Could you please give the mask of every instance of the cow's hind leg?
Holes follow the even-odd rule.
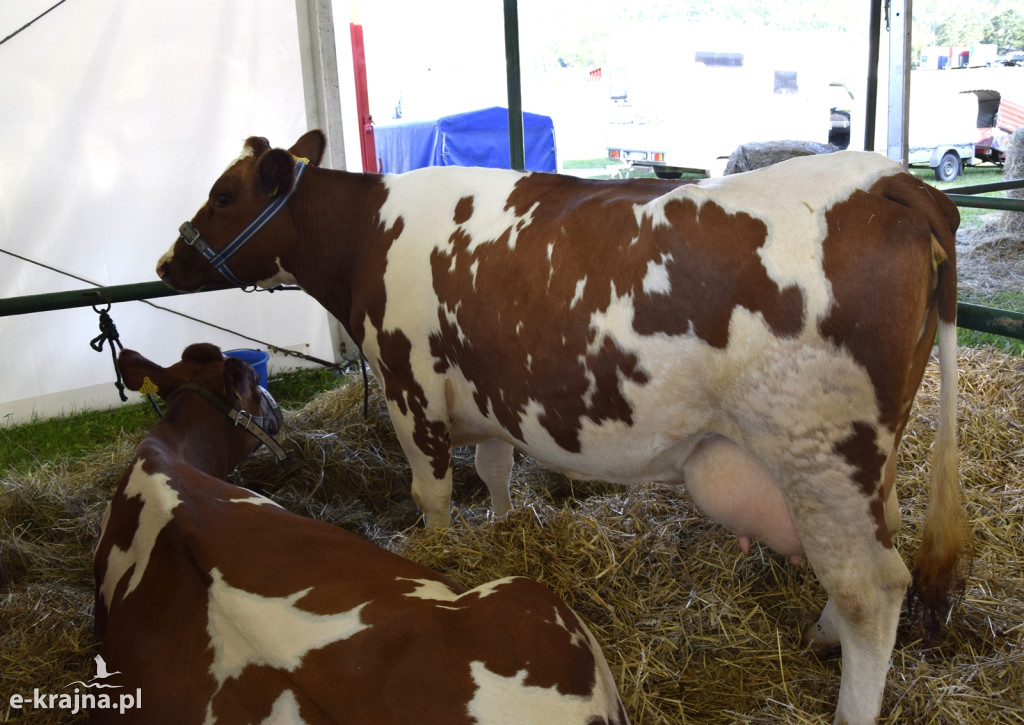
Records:
[[[509,489],[509,480],[513,464],[513,457],[514,449],[512,445],[500,439],[491,439],[479,443],[476,447],[475,460],[475,467],[478,474],[489,490],[494,514],[504,514],[511,508]]]
[[[816,627],[827,637],[837,636],[842,649],[842,678],[835,722],[856,725],[875,723],[879,712],[902,603],[910,578],[909,571],[897,551],[874,537],[874,526],[864,526],[866,517],[847,510],[846,521],[840,512],[832,526],[816,526],[814,532],[804,531],[802,535],[808,559],[829,595],[829,601]],[[801,518],[798,514],[796,524],[801,529]],[[849,527],[857,523],[860,518],[860,529]]]
[[[833,614],[834,604],[830,598],[818,620],[804,631],[801,643],[803,647],[807,648],[820,658],[824,658],[837,655],[840,650],[840,634]],[[890,479],[890,492],[885,503],[885,521],[891,536],[900,526],[900,515],[897,492]],[[891,478],[892,456],[886,470],[886,476]]]
[[[833,616],[841,644],[843,672],[835,722],[853,725],[875,723],[881,707],[881,702],[896,636],[900,610],[910,578],[909,571],[896,550],[889,548],[875,556],[873,571],[862,577],[843,577],[845,581],[829,590],[834,609]]]

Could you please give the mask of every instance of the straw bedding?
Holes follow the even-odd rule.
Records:
[[[513,512],[500,518],[490,514],[486,490],[473,472],[470,450],[459,450],[455,464],[455,520],[446,531],[422,530],[408,492],[408,468],[393,435],[380,392],[372,389],[369,420],[362,419],[362,387],[352,384],[322,395],[300,410],[289,411],[282,439],[297,465],[282,471],[264,450],[237,471],[238,483],[278,488],[273,497],[293,511],[327,520],[471,586],[514,573],[536,577],[558,593],[588,622],[604,649],[634,723],[817,723],[831,720],[840,680],[839,659],[820,660],[799,648],[800,632],[818,615],[826,597],[806,564],[796,569],[768,550],[756,547],[745,557],[730,534],[708,522],[689,502],[682,487],[651,485],[629,488],[575,481],[549,473],[518,453],[513,478]],[[931,640],[912,613],[904,611],[883,705],[884,723],[1024,723],[1024,412],[1024,360],[989,350],[961,350],[961,469],[969,518],[974,528],[972,570],[938,637]],[[8,584],[0,590],[0,722],[19,713],[7,708],[8,695],[37,688],[55,691],[93,671],[91,554],[103,509],[139,438],[124,436],[101,454],[82,462],[43,467],[27,476],[0,475],[0,553]],[[902,447],[898,481],[904,522],[896,543],[909,562],[916,550],[927,497],[924,487],[936,415],[937,368],[931,365]],[[33,713],[32,723],[61,722],[61,716]]]

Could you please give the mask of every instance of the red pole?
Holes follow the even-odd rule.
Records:
[[[360,129],[360,142],[363,168],[364,172],[376,173],[378,169],[373,132],[373,121],[369,111],[368,90],[366,74],[366,65],[362,25],[356,22],[350,22],[350,29],[355,81],[356,103]]]

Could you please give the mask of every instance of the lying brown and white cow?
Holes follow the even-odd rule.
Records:
[[[534,580],[512,576],[467,591],[438,574],[335,527],[289,513],[266,498],[221,481],[259,442],[220,410],[220,403],[258,413],[261,399],[253,369],[206,344],[187,347],[181,361],[165,369],[126,349],[118,362],[128,387],[155,386],[168,402],[166,413],[141,443],[108,508],[94,561],[97,586],[96,629],[102,640],[100,653],[113,675],[102,685],[140,695],[134,721],[152,724],[327,723],[379,724],[562,723],[621,725],[628,723],[605,659],[585,624],[555,595]],[[93,723],[124,722],[118,710],[96,708]]]
[[[956,454],[956,286],[954,236],[960,217],[949,200],[876,153],[852,152],[795,159],[758,171],[688,185],[655,181],[603,181],[477,168],[428,168],[392,177],[318,169],[325,137],[315,130],[286,151],[254,137],[210,190],[207,201],[158,264],[158,275],[174,288],[192,291],[228,278],[246,284],[298,283],[344,323],[383,386],[396,431],[412,467],[412,493],[430,526],[449,523],[452,446],[477,444],[477,466],[498,513],[509,508],[508,483],[513,447],[571,475],[623,482],[682,481],[708,515],[737,533],[745,549],[753,536],[792,557],[806,556],[831,597],[822,618],[807,632],[816,649],[842,642],[843,667],[836,722],[873,723],[879,709],[902,600],[911,578],[890,537],[900,522],[894,480],[897,447],[938,328],[942,389],[930,511],[915,574],[916,593],[930,607],[942,607],[964,540]]]

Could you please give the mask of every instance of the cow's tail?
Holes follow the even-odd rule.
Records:
[[[938,352],[940,375],[939,416],[932,456],[929,506],[926,514],[922,539],[913,577],[913,592],[934,625],[940,616],[944,617],[948,609],[950,592],[962,585],[965,554],[969,537],[966,524],[959,477],[957,442],[958,364],[956,316],[956,271],[954,237],[949,233],[937,235],[943,259],[937,264]]]

